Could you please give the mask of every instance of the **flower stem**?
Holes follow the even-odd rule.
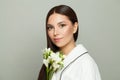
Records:
[[[49,70],[48,68],[46,69],[47,75],[47,80],[51,80],[54,72],[53,70]]]
[[[47,79],[48,80],[49,80],[49,69],[47,67],[46,69],[47,77],[46,75]]]

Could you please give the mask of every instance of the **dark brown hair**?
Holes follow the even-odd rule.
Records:
[[[60,5],[53,7],[48,13],[46,19],[46,29],[47,43],[47,48],[51,48],[54,52],[59,51],[59,48],[55,45],[54,45],[48,35],[47,30],[47,25],[49,17],[54,13],[56,13],[67,16],[68,18],[72,23],[72,24],[76,24],[74,23],[79,21],[78,20],[76,14],[72,8],[66,5]],[[43,65],[40,72],[38,79],[39,80],[46,80],[46,75],[45,66]],[[74,35],[74,41],[76,41],[78,36],[78,29],[79,31],[78,27],[76,33],[74,33],[73,37]]]

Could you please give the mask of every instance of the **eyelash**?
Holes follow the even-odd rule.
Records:
[[[48,25],[47,30],[51,30],[55,27],[50,26],[49,27]]]
[[[47,30],[49,30],[49,31],[55,28],[52,26],[47,26]],[[59,27],[62,28],[66,26],[66,24],[60,24]]]
[[[61,29],[62,28],[66,26],[66,24],[60,24]]]

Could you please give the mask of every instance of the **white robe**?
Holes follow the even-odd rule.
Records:
[[[83,46],[83,45],[80,44],[78,45],[68,54],[64,60],[64,68],[61,70],[55,73],[54,74],[52,78],[52,80],[101,80],[100,74],[98,69],[97,65],[90,55],[89,55],[87,51]]]

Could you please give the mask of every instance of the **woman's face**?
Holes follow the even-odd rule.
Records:
[[[75,24],[72,24],[72,23],[68,18],[67,16],[56,13],[53,13],[49,18],[47,23],[47,27],[48,35],[53,43],[58,47],[61,48],[67,45],[74,44],[74,41],[73,34],[76,32],[78,24],[77,26],[75,22]]]

